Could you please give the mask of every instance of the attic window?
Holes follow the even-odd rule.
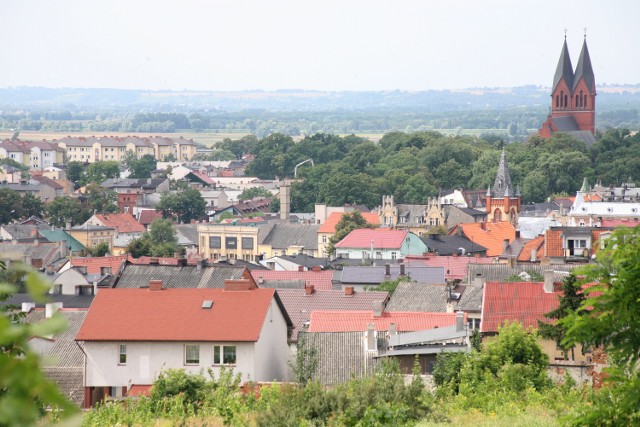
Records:
[[[204,300],[201,307],[203,309],[211,309],[213,305],[213,301],[211,300]]]

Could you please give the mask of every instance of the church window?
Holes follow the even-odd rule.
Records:
[[[584,100],[583,91],[580,91],[580,96],[579,94],[580,102],[580,107],[581,109],[584,105]]]
[[[502,214],[501,210],[496,208],[494,212],[493,218],[493,222],[501,222],[502,220]]]
[[[585,94],[584,99],[584,107],[586,110],[587,106],[587,97]]]
[[[564,101],[565,103],[565,98],[564,93],[565,92],[561,91],[560,96],[560,107],[564,107],[565,106]]]
[[[575,108],[576,110],[579,106],[579,104],[580,100],[578,95],[576,95],[575,98]]]
[[[566,94],[564,97],[564,106],[566,109],[568,102],[568,97]]]
[[[559,108],[559,97],[560,96],[556,95],[556,101],[555,99],[556,108]]]

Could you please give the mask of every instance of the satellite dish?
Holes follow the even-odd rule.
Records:
[[[457,251],[459,255],[465,255],[466,251],[465,248],[461,247],[457,249]]]

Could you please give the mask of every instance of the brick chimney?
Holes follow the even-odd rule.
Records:
[[[373,304],[373,317],[382,317],[383,313],[384,307],[383,301],[374,301]]]
[[[460,332],[464,330],[464,313],[461,311],[457,311],[456,316],[456,332]]]
[[[299,265],[298,268],[298,272],[302,272],[306,270],[304,270],[305,267],[301,265]]]
[[[306,285],[305,288],[305,295],[310,295],[314,294],[315,288],[314,290],[314,285]]]
[[[552,270],[544,270],[543,274],[544,278],[544,285],[543,285],[545,294],[546,293],[553,293],[554,289],[554,271]]]
[[[354,287],[352,286],[346,286],[344,289],[344,295],[346,296],[350,296],[354,295]]]
[[[163,281],[158,279],[151,279],[149,282],[149,291],[161,291],[163,288]]]
[[[313,272],[321,272],[322,270],[320,266],[313,266],[312,269]]]
[[[224,291],[249,291],[253,289],[258,289],[251,280],[247,279],[225,279],[224,282]]]

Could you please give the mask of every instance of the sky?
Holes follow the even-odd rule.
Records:
[[[26,86],[163,90],[196,90],[221,91],[297,89],[331,91],[460,89],[474,87],[550,86],[567,28],[567,39],[573,66],[577,64],[585,29],[597,84],[640,84],[639,24],[640,0],[384,0],[170,0],[0,0],[2,53],[0,87]]]

